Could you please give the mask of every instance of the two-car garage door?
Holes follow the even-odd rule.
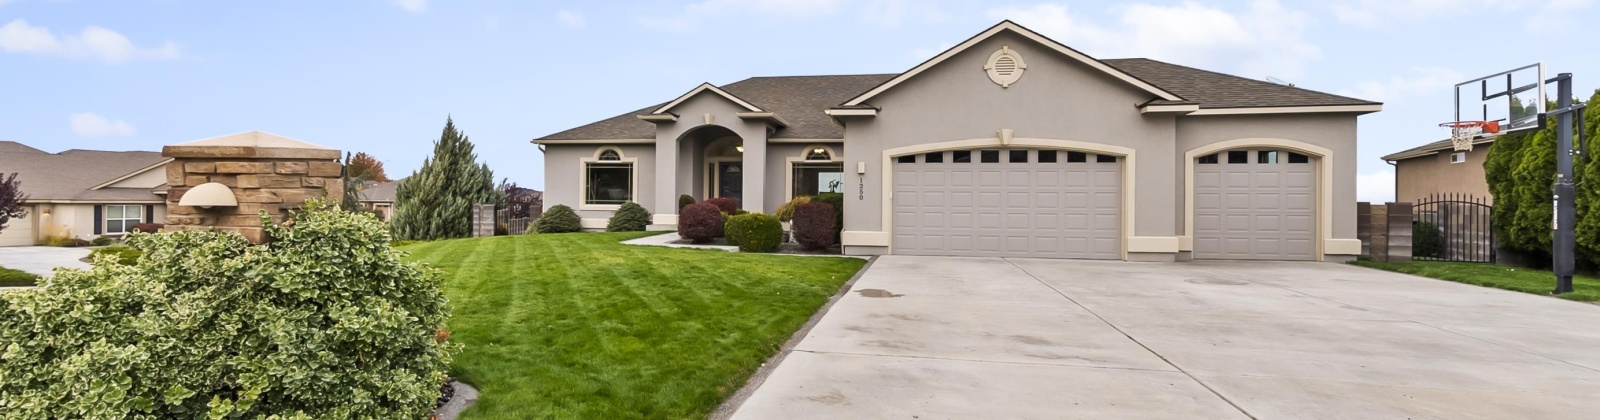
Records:
[[[1114,156],[1057,150],[989,149],[946,151],[896,157],[893,164],[893,253],[915,255],[1121,259],[1121,158]]]

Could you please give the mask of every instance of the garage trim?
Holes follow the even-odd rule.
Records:
[[[1026,148],[1066,150],[1118,156],[1122,159],[1122,181],[1121,240],[1120,250],[1122,259],[1126,260],[1129,250],[1130,240],[1134,231],[1135,195],[1136,151],[1131,148],[1104,144],[1070,140],[1015,137],[1003,142],[1000,137],[993,137],[922,144],[886,149],[882,152],[881,167],[881,232],[875,232],[889,248],[888,253],[893,254],[892,241],[886,240],[892,237],[893,222],[892,218],[893,160],[898,156],[932,152],[973,149],[986,147],[1005,148]],[[846,245],[868,245],[844,241]]]
[[[1185,169],[1184,236],[1180,237],[1179,250],[1193,252],[1194,226],[1194,195],[1195,161],[1199,156],[1211,154],[1231,149],[1259,147],[1280,148],[1317,157],[1315,173],[1317,174],[1316,212],[1317,224],[1315,257],[1317,261],[1323,261],[1325,253],[1331,248],[1344,249],[1343,244],[1335,244],[1344,241],[1331,239],[1332,225],[1332,179],[1333,157],[1330,149],[1298,141],[1274,138],[1242,138],[1209,144],[1185,152]]]

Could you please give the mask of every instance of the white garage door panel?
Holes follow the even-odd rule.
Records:
[[[1121,161],[1097,162],[1094,154],[1084,154],[1084,161],[1069,162],[1067,151],[1058,151],[1056,162],[1040,162],[1039,151],[1028,151],[1026,162],[1010,162],[1010,150],[999,150],[1000,162],[983,163],[980,150],[968,151],[971,162],[956,162],[955,152],[939,152],[943,162],[928,163],[925,155],[917,155],[911,164],[896,160],[892,212],[894,218],[893,253],[911,255],[996,256],[1107,259],[1121,258],[1120,237]]]
[[[1219,153],[1213,163],[1199,160],[1195,166],[1194,215],[1194,259],[1315,260],[1315,160],[1308,157],[1301,163],[1289,163],[1290,152],[1276,151],[1281,160],[1267,159],[1257,150],[1250,150],[1244,163],[1229,163],[1228,152]]]
[[[8,220],[5,229],[0,232],[0,246],[29,246],[34,245],[34,234],[32,229],[34,212],[34,208],[29,207],[29,213],[26,217]]]

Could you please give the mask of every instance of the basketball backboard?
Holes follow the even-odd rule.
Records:
[[[1485,121],[1498,123],[1500,133],[1504,133],[1541,128],[1548,98],[1545,92],[1546,81],[1543,63],[1536,63],[1514,69],[1466,81],[1455,85],[1456,121]]]

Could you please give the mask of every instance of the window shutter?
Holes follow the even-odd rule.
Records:
[[[150,204],[146,204],[144,208],[144,216],[143,223],[153,223],[153,210],[154,206]]]
[[[102,234],[103,230],[103,205],[94,205],[93,210],[93,216],[94,220],[93,225],[93,234],[98,235]]]

